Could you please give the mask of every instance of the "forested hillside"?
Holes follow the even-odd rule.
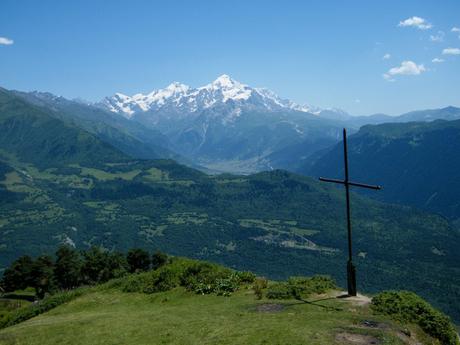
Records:
[[[441,214],[452,219],[460,219],[460,180],[459,176],[460,166],[460,120],[452,121],[437,120],[432,122],[392,123],[373,126],[364,126],[357,134],[350,136],[348,145],[350,166],[350,174],[353,179],[384,186],[382,191],[372,193],[372,197],[389,202],[412,205],[416,207]],[[304,167],[303,173],[313,176],[324,176],[339,177],[343,176],[343,149],[341,143],[324,154],[311,167]]]
[[[36,255],[52,251],[63,242],[81,249],[96,245],[119,250],[137,246],[224,263],[234,268],[249,269],[272,278],[284,278],[289,275],[322,273],[333,275],[343,285],[345,272],[346,232],[344,226],[344,199],[341,191],[308,178],[281,171],[266,172],[248,176],[221,175],[210,176],[167,160],[134,160],[82,129],[47,114],[46,109],[29,104],[3,91],[0,108],[0,129],[6,136],[0,142],[2,169],[0,192],[8,195],[10,202],[0,204],[1,260],[3,267],[22,254]],[[452,315],[458,317],[459,305],[453,302],[460,296],[459,267],[460,255],[457,249],[460,238],[445,219],[406,207],[384,204],[353,194],[353,221],[359,288],[368,291],[402,287],[415,290]]]

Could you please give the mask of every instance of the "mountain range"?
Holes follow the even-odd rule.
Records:
[[[71,109],[65,100],[37,101],[42,95],[26,95],[1,89],[0,94],[0,191],[2,198],[0,205],[0,262],[3,267],[22,254],[36,255],[52,252],[62,242],[81,249],[96,245],[111,249],[124,250],[131,247],[140,247],[219,262],[241,269],[249,269],[274,279],[284,278],[290,275],[322,273],[331,274],[344,284],[345,270],[339,268],[346,259],[346,232],[344,228],[344,197],[342,192],[311,178],[277,170],[246,176],[224,174],[208,175],[170,160],[137,159],[109,143],[115,137],[102,135],[108,128],[131,138],[131,132],[115,126],[115,119],[106,112],[84,114],[79,111],[95,108],[84,104]],[[389,288],[413,289],[458,319],[460,315],[459,305],[451,302],[460,296],[459,252],[460,234],[446,218],[403,205],[386,204],[353,193],[352,199],[354,234],[360,289],[374,291]],[[93,117],[104,115],[97,131]],[[121,122],[132,121],[120,116]]]
[[[194,88],[175,82],[165,88],[148,93],[129,96],[119,93],[95,103],[72,101],[46,93],[16,93],[31,102],[44,105],[59,112],[124,152],[136,158],[171,158],[188,165],[209,172],[249,173],[280,168],[292,171],[302,171],[302,166],[312,161],[311,156],[328,148],[340,141],[342,127],[347,127],[350,133],[355,133],[362,125],[392,122],[427,121],[438,119],[454,120],[460,118],[460,109],[453,107],[412,112],[398,116],[379,114],[368,116],[353,116],[342,110],[333,108],[323,109],[314,106],[300,105],[280,97],[273,92],[264,88],[254,88],[239,82],[226,75],[222,75],[214,81],[202,87]]]

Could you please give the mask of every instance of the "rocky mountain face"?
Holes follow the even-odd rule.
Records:
[[[289,169],[289,166],[279,165],[271,159],[272,155],[291,146],[297,146],[307,141],[308,145],[302,156],[307,156],[312,152],[335,143],[338,139],[340,127],[335,120],[320,116],[324,110],[309,106],[303,106],[281,98],[271,91],[263,88],[254,88],[234,80],[227,75],[222,75],[210,84],[197,88],[193,88],[176,82],[163,89],[154,91],[148,94],[139,94],[128,96],[118,93],[99,102],[96,106],[117,114],[148,127],[158,130],[168,138],[176,152],[194,160],[199,164],[218,171],[250,172],[281,167]],[[339,110],[326,110],[328,114],[346,114]]]

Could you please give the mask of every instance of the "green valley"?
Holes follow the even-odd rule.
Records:
[[[6,134],[0,141],[0,193],[5,196],[0,204],[0,252],[3,269],[21,254],[38,255],[52,252],[62,243],[82,248],[94,245],[120,250],[139,247],[223,263],[233,268],[247,269],[274,279],[284,279],[291,275],[330,274],[343,286],[345,277],[346,232],[344,226],[344,197],[336,188],[322,185],[314,179],[276,170],[247,176],[222,175],[210,176],[168,160],[137,160],[129,157],[87,132],[46,112],[46,108],[30,104],[3,90],[0,100],[0,130]],[[460,235],[444,218],[407,207],[381,203],[353,194],[354,235],[357,258],[359,289],[369,292],[402,288],[414,290],[456,319],[460,320],[460,305],[451,302],[460,300],[460,254],[457,249]]]

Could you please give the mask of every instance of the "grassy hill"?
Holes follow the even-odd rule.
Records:
[[[134,160],[73,124],[50,115],[43,109],[3,91],[0,95],[0,131],[6,135],[0,138],[0,192],[8,196],[8,202],[0,202],[0,264],[4,267],[21,254],[36,255],[53,252],[59,244],[66,243],[83,249],[95,244],[110,249],[125,250],[132,247],[159,249],[174,254],[215,261],[235,268],[251,270],[274,279],[284,279],[291,275],[324,273],[332,275],[342,284],[345,278],[346,236],[344,225],[344,197],[341,191],[308,178],[281,171],[274,171],[248,176],[221,175],[210,176],[167,160]],[[406,207],[381,203],[353,194],[353,224],[359,289],[369,291],[393,288],[412,289],[460,320],[460,305],[455,301],[460,301],[460,254],[457,249],[460,242],[460,234],[443,218]]]
[[[114,280],[102,285],[80,289],[65,303],[40,315],[0,330],[0,343],[5,345],[20,344],[90,344],[94,345],[125,344],[365,344],[399,345],[406,344],[439,344],[458,345],[457,335],[448,320],[416,296],[397,292],[392,295],[403,299],[402,303],[387,297],[392,294],[384,293],[371,300],[364,296],[349,298],[340,298],[341,293],[328,278],[293,278],[286,282],[269,282],[246,273],[236,273],[215,265],[173,257],[170,262],[154,271],[139,273]],[[59,295],[50,297],[37,305],[20,307],[15,315],[27,315],[27,309],[39,309],[41,304],[60,304],[51,301],[62,299]],[[296,289],[297,293],[286,295],[278,288],[283,284]],[[201,292],[202,281],[212,286],[212,290]],[[255,285],[260,286],[261,296],[256,294]],[[391,301],[392,308],[388,308],[386,301]],[[395,307],[402,309],[395,315]],[[414,310],[421,316],[413,317]],[[65,292],[60,295],[68,295],[73,292]]]

